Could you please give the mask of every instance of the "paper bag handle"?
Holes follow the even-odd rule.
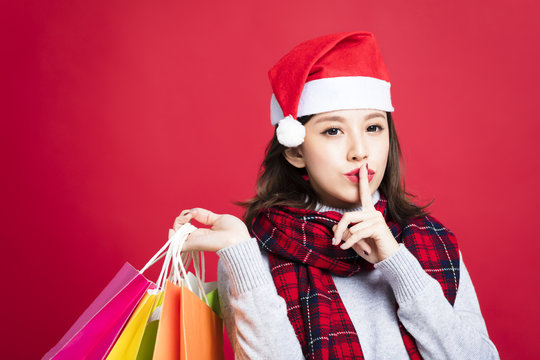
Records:
[[[180,261],[176,258],[180,256],[182,247],[187,239],[188,235],[197,229],[196,227],[189,223],[186,223],[175,232],[162,247],[148,262],[140,271],[141,275],[151,266],[164,257],[165,258],[157,283],[158,288],[163,288],[167,278],[178,284],[182,277],[179,272],[177,267],[173,265],[169,273],[169,268],[172,262],[176,263],[182,270],[183,275],[186,276],[184,265],[186,262],[188,267],[190,260],[189,255]]]
[[[165,284],[167,279],[178,285],[180,284],[181,280],[187,278],[187,274],[186,270],[193,260],[199,295],[208,305],[208,300],[205,293],[203,284],[205,280],[205,269],[204,252],[195,251],[191,252],[182,252],[182,248],[190,233],[198,229],[190,223],[186,223],[179,228],[168,240],[162,247],[148,262],[140,271],[141,275],[151,266],[165,256],[165,259],[160,274],[156,283],[157,290],[164,289]],[[190,291],[194,292],[189,282],[184,282]]]

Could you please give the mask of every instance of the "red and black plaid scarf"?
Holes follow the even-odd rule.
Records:
[[[260,248],[268,252],[271,272],[279,295],[286,300],[289,318],[301,345],[305,359],[364,359],[357,334],[330,275],[351,276],[361,271],[370,271],[374,266],[361,258],[353,249],[343,250],[331,244],[333,234],[332,227],[340,221],[342,214],[335,212],[319,212],[282,206],[262,209],[258,214],[253,225],[253,234],[258,240]],[[457,243],[453,234],[430,215],[413,219],[407,224],[402,226],[387,219],[386,197],[381,193],[380,199],[374,207],[383,214],[389,227],[397,241],[404,244],[407,248],[419,261],[425,271],[439,282],[449,303],[453,305],[457,291],[459,279],[459,255]],[[405,346],[411,359],[421,359],[414,340],[400,322],[399,326]]]

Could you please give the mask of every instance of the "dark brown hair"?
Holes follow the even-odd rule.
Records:
[[[320,199],[311,186],[309,181],[305,181],[301,176],[307,174],[305,168],[296,168],[287,161],[283,153],[287,148],[279,143],[275,133],[267,147],[265,153],[265,157],[260,167],[257,181],[256,196],[244,202],[235,202],[235,204],[245,207],[246,209],[243,219],[250,231],[256,215],[261,209],[278,205],[286,205],[292,207],[314,210]],[[384,194],[388,201],[388,215],[390,220],[403,224],[409,219],[427,214],[425,210],[431,203],[424,206],[416,205],[409,200],[415,196],[404,190],[404,182],[401,176],[401,165],[402,155],[397,135],[392,118],[391,113],[387,112],[389,135],[389,152],[387,164],[384,176],[379,188]],[[297,118],[303,124],[307,123],[313,115]]]

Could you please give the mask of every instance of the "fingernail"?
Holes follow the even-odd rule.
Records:
[[[195,208],[193,208],[188,211],[192,212],[196,212],[197,209]]]
[[[336,245],[336,239],[334,238],[332,238],[332,245]]]

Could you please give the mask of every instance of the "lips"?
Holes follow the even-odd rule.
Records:
[[[350,181],[354,183],[358,183],[359,181],[359,174],[360,168],[357,168],[346,174],[345,175]],[[373,170],[368,168],[368,181],[371,181],[375,173]]]

